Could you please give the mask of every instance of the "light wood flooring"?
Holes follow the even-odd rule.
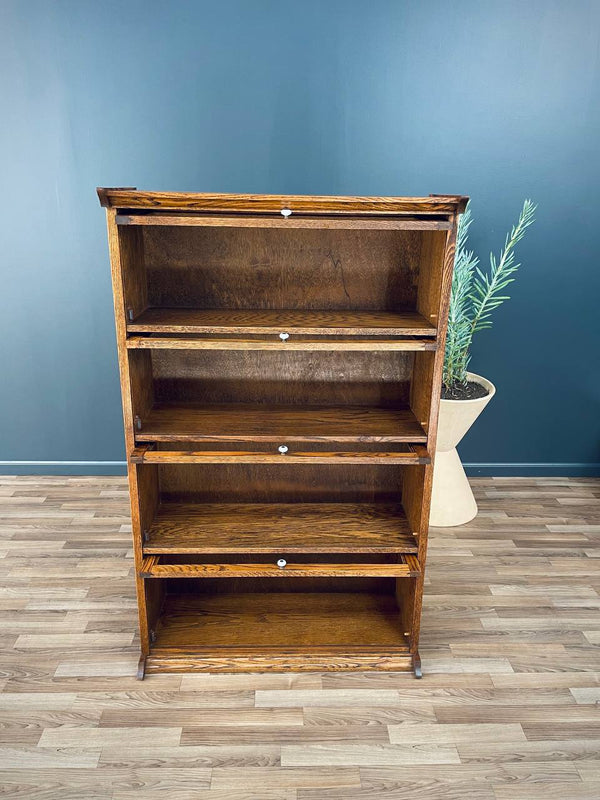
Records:
[[[600,481],[588,479],[478,479],[473,481],[481,512],[473,523],[456,529],[432,529],[421,644],[424,678],[418,682],[409,673],[217,675],[158,675],[135,681],[138,654],[126,485],[123,478],[0,477],[0,796],[9,798],[221,800],[401,800],[599,800],[600,787]]]

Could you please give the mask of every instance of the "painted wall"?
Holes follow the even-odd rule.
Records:
[[[468,463],[531,465],[520,470],[547,474],[597,470],[600,459],[600,423],[598,211],[600,116],[599,34],[600,3],[590,0],[483,0],[369,0],[306,0],[296,3],[239,0],[156,2],[152,0],[4,0],[0,6],[0,76],[2,179],[0,198],[1,325],[0,458],[7,461],[122,462],[124,453],[104,216],[93,191],[96,185],[132,185],[147,189],[286,193],[391,194],[465,193],[473,198],[472,244],[485,260],[490,249],[498,250],[526,195],[539,202],[539,220],[519,251],[524,267],[512,292],[514,299],[497,314],[495,327],[477,339],[471,367],[496,382],[498,394],[465,442],[461,453]],[[4,471],[50,472],[51,465],[4,465]],[[91,471],[93,466],[60,464],[55,470]]]

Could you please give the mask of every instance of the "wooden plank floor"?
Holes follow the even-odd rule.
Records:
[[[461,529],[432,529],[422,636],[423,681],[395,673],[271,675],[155,675],[140,683],[134,679],[138,653],[126,484],[123,478],[0,477],[0,795],[13,798],[75,798],[201,800],[398,800],[417,797],[426,800],[597,800],[600,796],[600,481],[588,479],[479,479],[474,482],[481,514]]]

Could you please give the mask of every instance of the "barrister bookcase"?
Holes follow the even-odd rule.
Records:
[[[422,675],[418,648],[434,452],[445,334],[458,217],[467,200],[461,196],[399,197],[322,197],[170,193],[111,188],[97,190],[107,215],[130,490],[141,647],[139,674],[167,671],[410,670]]]

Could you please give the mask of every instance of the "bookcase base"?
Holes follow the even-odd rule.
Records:
[[[420,659],[418,654],[411,655],[407,647],[397,649],[394,653],[368,652],[362,650],[338,652],[333,651],[308,653],[305,650],[301,652],[240,652],[204,653],[199,651],[191,652],[168,652],[153,651],[146,657],[142,656],[140,660],[141,670],[137,675],[140,680],[147,674],[176,672],[235,673],[277,672],[393,671],[414,672],[416,677],[420,677]]]

